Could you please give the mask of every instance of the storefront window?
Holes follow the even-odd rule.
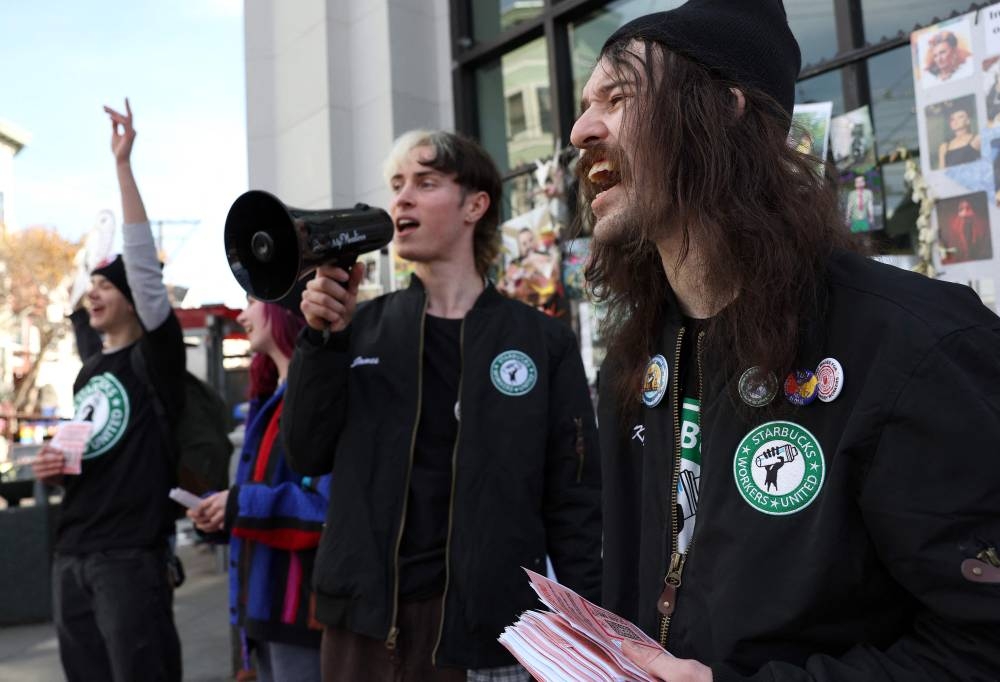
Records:
[[[633,19],[650,13],[672,9],[683,4],[684,0],[618,0],[592,13],[582,20],[569,25],[569,36],[574,84],[575,110],[578,110],[582,89],[589,77],[596,63],[597,57],[607,38],[616,30]]]
[[[544,8],[544,0],[473,0],[471,4],[474,36],[478,41],[486,41],[494,38],[511,27],[538,16]]]
[[[900,147],[916,152],[918,148],[918,136],[910,46],[904,46],[868,60],[868,65],[874,128],[877,149],[880,155],[885,155]]]
[[[478,95],[480,140],[493,157],[503,173],[552,154],[554,146],[547,53],[544,38],[539,38],[506,54],[499,59],[477,70],[476,81]]]
[[[916,25],[926,25],[933,21],[935,17],[943,19],[949,16],[953,11],[964,12],[971,6],[969,0],[862,0],[862,8],[865,32],[865,36],[868,42],[875,43],[885,37],[895,36],[901,29],[908,32]]]
[[[842,73],[838,70],[797,82],[795,101],[798,104],[811,103],[833,101],[832,115],[835,116],[844,113],[844,106]]]
[[[784,4],[790,27],[799,44],[803,66],[816,63],[822,59],[834,56],[838,51],[833,4],[833,0],[785,0]]]

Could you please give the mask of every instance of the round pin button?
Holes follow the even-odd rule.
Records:
[[[763,407],[770,403],[776,395],[778,390],[778,380],[772,372],[767,372],[758,366],[753,366],[744,371],[738,382],[738,392],[743,402],[752,407]]]
[[[797,370],[787,375],[784,385],[784,390],[787,400],[794,405],[802,406],[807,405],[815,401],[817,394],[818,381],[814,373],[808,370]]]
[[[843,388],[844,380],[844,371],[838,360],[832,358],[826,358],[820,362],[816,369],[815,375],[818,381],[817,394],[820,401],[825,402],[831,402],[839,396]]]

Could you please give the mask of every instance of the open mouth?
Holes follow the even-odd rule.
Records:
[[[619,184],[621,177],[619,173],[612,163],[605,158],[594,163],[589,170],[587,176],[588,181],[593,185],[599,194],[604,192]]]
[[[420,223],[414,219],[406,218],[399,218],[395,224],[397,233],[403,235],[413,231],[419,227]]]

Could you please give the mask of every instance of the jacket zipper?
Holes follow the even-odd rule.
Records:
[[[677,594],[682,582],[682,576],[685,563],[693,548],[697,534],[692,534],[691,540],[685,553],[679,552],[676,521],[677,491],[681,462],[681,446],[680,437],[678,369],[680,361],[682,342],[685,330],[682,326],[678,335],[675,358],[672,396],[674,401],[674,421],[675,453],[671,495],[671,555],[668,570],[664,578],[664,587],[657,602],[657,608],[661,615],[659,634],[659,644],[666,649],[670,623],[677,602]],[[701,360],[701,352],[704,333],[702,330],[697,336],[695,354],[698,376],[698,394],[700,402],[703,395],[703,372]]]
[[[441,614],[437,638],[432,653],[432,665],[437,665],[436,658],[443,634],[443,628],[445,620],[445,607],[450,581],[450,546],[454,514],[454,503],[457,474],[457,457],[461,432],[462,420],[459,416],[452,459],[452,472],[451,487],[449,499],[449,510],[445,554],[445,582],[441,605]],[[460,328],[460,355],[458,395],[460,415],[462,407],[461,403],[462,387],[464,375],[464,335],[465,319],[463,318]]]
[[[388,650],[395,650],[399,633],[399,629],[397,624],[399,601],[399,553],[405,526],[415,449],[415,445],[422,407],[422,377],[425,323],[428,299],[425,293],[422,309],[420,328],[420,337],[418,350],[417,391],[417,408],[411,436],[411,441],[408,464],[403,492],[403,508],[395,545],[394,558],[394,570],[393,603],[391,621],[385,645]]]
[[[578,465],[576,483],[581,483],[585,459],[585,442],[583,432],[583,419],[580,417],[573,418],[576,429],[575,451],[578,459]]]

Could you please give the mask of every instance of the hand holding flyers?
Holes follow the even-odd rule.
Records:
[[[541,601],[554,612],[529,611],[500,635],[499,640],[535,678],[544,682],[613,681],[653,681],[657,680],[632,660],[651,662],[664,655],[669,658],[669,654],[631,622],[588,601],[571,590],[525,568],[531,583]],[[630,656],[623,654],[622,647],[625,642],[630,643]]]
[[[92,421],[71,421],[61,424],[51,442],[51,447],[62,452],[64,456],[64,462],[62,473],[78,475],[82,472],[82,456],[86,449],[93,427]]]

